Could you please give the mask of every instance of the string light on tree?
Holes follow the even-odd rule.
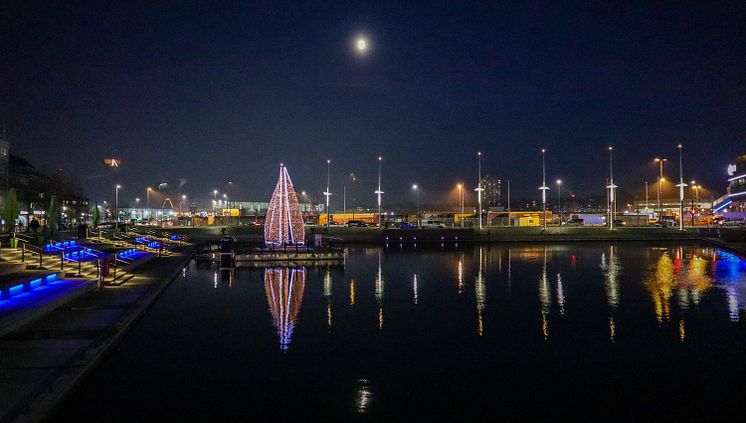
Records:
[[[285,165],[281,164],[279,178],[268,207],[264,230],[265,243],[274,245],[295,244],[303,244],[305,240],[304,224],[298,201],[297,196]]]

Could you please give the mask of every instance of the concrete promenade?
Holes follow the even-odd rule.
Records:
[[[187,263],[191,257],[191,247],[179,247],[171,256],[155,258],[137,267],[136,276],[121,286],[110,286],[87,293],[72,301],[0,338],[0,422],[13,421],[38,421],[50,416],[66,397],[101,360],[147,310]]]

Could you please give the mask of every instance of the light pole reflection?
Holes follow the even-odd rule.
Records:
[[[548,331],[549,327],[548,318],[551,308],[551,292],[548,279],[547,270],[547,254],[546,247],[544,247],[543,254],[543,261],[542,274],[539,283],[539,298],[541,307],[540,308],[542,319],[542,333],[545,340],[548,338]]]
[[[327,323],[328,329],[331,329],[332,323],[332,307],[331,303],[332,289],[332,282],[331,269],[327,267],[324,277],[323,284],[323,294],[327,301]]]
[[[378,255],[378,265],[375,283],[375,294],[379,309],[378,324],[379,322],[379,331],[382,331],[384,319],[383,312],[383,307],[384,287],[385,285],[382,272],[382,261],[381,250],[379,250]]]
[[[484,330],[483,311],[486,307],[486,287],[483,272],[483,248],[479,247],[479,260],[478,271],[475,283],[475,294],[476,306],[478,314],[478,332],[479,336],[483,336]]]
[[[609,324],[609,340],[615,343],[616,333],[616,322],[615,324],[616,313],[619,303],[619,279],[620,267],[616,253],[615,246],[610,246],[608,257],[603,252],[601,259],[601,267],[603,274],[607,303],[609,310],[608,314]]]

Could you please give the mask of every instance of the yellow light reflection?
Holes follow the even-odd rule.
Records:
[[[463,269],[463,263],[462,259],[459,259],[458,264],[457,272],[458,288],[458,292],[459,294],[463,293],[464,288]]]
[[[350,300],[350,305],[351,307],[355,305],[355,281],[356,280],[352,279],[350,281],[350,292],[349,296]]]
[[[679,334],[680,342],[683,343],[685,339],[686,335],[685,324],[683,319],[679,321]]]
[[[650,292],[654,305],[656,318],[660,325],[663,321],[668,321],[670,317],[670,300],[675,286],[674,265],[667,252],[664,252],[648,274],[644,280],[644,284]]]

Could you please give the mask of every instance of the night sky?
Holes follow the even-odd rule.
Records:
[[[678,142],[684,145],[685,178],[701,181],[717,197],[724,192],[727,162],[746,149],[746,2],[592,2],[588,5],[552,1],[518,6],[509,3],[360,2],[298,2],[290,8],[286,2],[199,2],[190,6],[168,2],[100,2],[86,4],[3,2],[0,11],[2,65],[0,69],[0,117],[6,120],[11,151],[42,168],[77,173],[93,200],[112,199],[114,184],[123,184],[122,201],[145,196],[145,186],[187,177],[183,190],[192,198],[204,197],[230,180],[236,185],[234,198],[269,201],[280,162],[286,163],[297,188],[322,201],[326,176],[325,159],[332,159],[333,203],[341,205],[343,177],[355,171],[358,203],[373,204],[378,155],[383,155],[384,204],[412,202],[411,183],[419,183],[423,204],[455,197],[454,186],[462,179],[471,190],[476,184],[476,151],[484,151],[484,173],[511,180],[514,198],[538,198],[541,179],[540,149],[546,146],[548,181],[561,177],[568,191],[602,195],[608,168],[606,146],[615,145],[615,173],[622,191],[643,191],[644,181],[655,181],[656,168],[651,161],[657,154],[676,159]],[[365,56],[356,55],[353,41],[362,33],[372,45]],[[123,167],[115,174],[101,162],[112,155],[122,159]],[[665,172],[678,178],[678,167],[672,163]]]

